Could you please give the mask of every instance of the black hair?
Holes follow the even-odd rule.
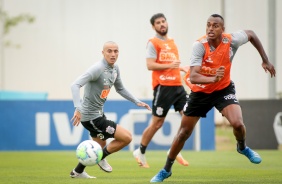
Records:
[[[154,24],[156,19],[160,18],[164,18],[166,21],[166,18],[163,13],[159,13],[155,14],[151,17],[150,22],[153,26]]]
[[[217,14],[212,14],[211,17],[220,17],[218,18],[222,19],[222,20],[224,24],[224,19],[221,15]]]

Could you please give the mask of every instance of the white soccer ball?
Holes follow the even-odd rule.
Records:
[[[78,158],[79,162],[85,166],[92,166],[98,164],[101,160],[103,153],[101,146],[96,142],[92,140],[85,140],[79,144],[76,150],[76,157]]]

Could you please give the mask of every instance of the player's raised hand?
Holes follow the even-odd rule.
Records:
[[[145,107],[146,108],[150,111],[152,111],[152,110],[149,105],[143,102],[140,102],[136,104],[140,107]]]

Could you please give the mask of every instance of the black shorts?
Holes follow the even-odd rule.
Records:
[[[205,117],[209,110],[210,110],[214,107],[216,107],[219,112],[221,112],[223,108],[231,104],[239,104],[235,94],[236,92],[235,88],[235,84],[231,81],[231,83],[225,88],[221,90],[213,92],[209,94],[200,92],[191,92],[188,98],[187,102],[184,107],[184,114],[187,116],[194,116]]]
[[[91,137],[95,138],[99,138],[102,140],[106,140],[109,138],[114,138],[114,136],[116,129],[116,123],[110,120],[107,120],[105,115],[103,115],[103,116],[90,121],[85,121],[80,123],[90,132]]]
[[[183,86],[164,86],[158,85],[154,90],[154,97],[152,107],[152,114],[158,117],[165,117],[173,104],[175,111],[182,111],[185,104],[187,100],[187,94]]]

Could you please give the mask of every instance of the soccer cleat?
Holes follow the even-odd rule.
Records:
[[[84,170],[82,173],[77,173],[77,172],[73,170],[72,172],[71,170],[70,177],[73,178],[84,178],[91,179],[96,178],[96,177],[88,175]]]
[[[151,183],[158,182],[163,182],[163,180],[171,176],[172,174],[172,172],[168,172],[164,169],[160,170],[150,181]]]
[[[247,146],[244,150],[240,150],[237,146],[237,149],[238,153],[245,155],[252,163],[259,164],[262,160],[259,154],[248,147]]]
[[[189,166],[189,162],[184,159],[181,153],[179,153],[176,158],[177,162],[182,165],[185,166]],[[169,154],[170,150],[170,148],[167,152],[167,156]]]
[[[109,164],[106,159],[101,160],[98,164],[98,165],[100,168],[102,170],[109,173],[112,172],[112,168]]]
[[[145,154],[142,154],[139,148],[137,149],[133,152],[133,156],[134,156],[139,166],[145,168],[149,168],[149,164],[148,166],[145,156]]]

